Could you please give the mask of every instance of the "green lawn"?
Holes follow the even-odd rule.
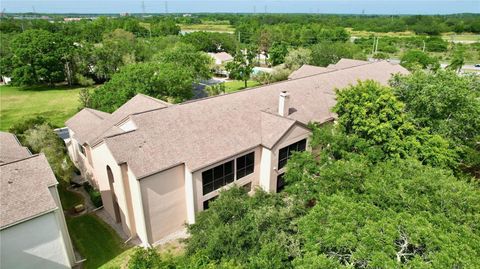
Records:
[[[111,227],[96,216],[92,214],[87,214],[77,217],[71,217],[67,218],[68,229],[73,242],[76,248],[86,260],[84,263],[84,268],[98,268],[116,257],[126,251],[128,247],[124,246],[122,240]]]
[[[225,82],[225,88],[226,86],[225,92],[228,93],[229,93],[244,89],[244,81],[234,80],[235,81],[231,81]],[[247,83],[247,88],[254,87],[260,85],[258,82],[251,80],[250,79]]]
[[[58,190],[63,209],[66,210],[72,209],[75,205],[81,204],[85,203],[83,198],[80,194],[66,190],[66,184],[61,182],[58,186]]]
[[[51,88],[46,86],[26,87],[0,86],[0,130],[7,130],[14,124],[26,118],[37,116],[42,116],[48,119],[55,127],[62,127],[67,119],[77,112],[79,106],[78,99],[78,95],[80,88],[64,87],[55,87]]]

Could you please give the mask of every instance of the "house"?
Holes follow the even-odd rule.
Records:
[[[35,268],[39,269],[62,268],[71,268],[75,262],[74,253],[62,209],[57,188],[58,183],[46,159],[44,154],[32,155],[27,148],[22,147],[14,135],[9,133],[0,132],[0,228],[1,249],[0,268]]]
[[[334,88],[343,88],[360,80],[372,79],[386,85],[393,73],[409,73],[403,67],[385,62],[365,63],[361,65],[339,69],[228,94],[171,105],[143,95],[136,96],[113,113],[109,114],[85,108],[66,122],[70,132],[69,148],[70,154],[79,166],[87,166],[86,172],[92,174],[92,180],[102,193],[102,199],[106,210],[123,228],[129,236],[139,238],[144,245],[151,245],[183,228],[185,223],[194,223],[196,213],[208,208],[210,202],[218,196],[220,190],[234,184],[253,191],[257,188],[273,192],[279,191],[284,187],[283,176],[286,163],[293,151],[308,150],[311,131],[306,124],[310,122],[326,123],[333,120],[336,116],[330,111],[335,103]]]
[[[233,60],[234,59],[233,56],[226,52],[221,52],[217,53],[208,53],[208,55],[209,55],[213,58],[216,65],[221,65],[228,62]]]

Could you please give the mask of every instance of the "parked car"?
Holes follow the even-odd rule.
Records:
[[[473,66],[480,68],[480,64],[476,64]]]

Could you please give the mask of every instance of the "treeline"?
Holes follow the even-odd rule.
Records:
[[[447,32],[454,32],[458,33],[467,32],[480,33],[480,22],[478,14],[435,15],[436,16],[420,15],[414,15],[410,16],[402,15],[338,15],[312,14],[257,14],[253,15],[231,14],[199,14],[194,17],[185,17],[177,18],[178,22],[193,24],[200,23],[204,20],[215,21],[228,21],[237,28],[244,23],[254,27],[258,27],[262,25],[274,25],[287,23],[300,24],[318,24],[330,27],[345,27],[360,31],[385,32],[395,32],[412,31],[418,34],[436,35]]]

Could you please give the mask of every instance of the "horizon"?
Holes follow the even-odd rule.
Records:
[[[122,13],[139,14],[173,14],[190,13],[261,14],[318,14],[341,15],[449,15],[465,13],[480,14],[480,1],[464,0],[459,1],[449,0],[436,1],[432,0],[415,1],[411,0],[401,1],[375,0],[363,1],[331,0],[323,1],[305,0],[301,1],[263,0],[256,1],[250,0],[234,0],[230,1],[206,0],[193,1],[189,0],[160,1],[150,0],[143,1],[139,0],[127,0],[123,1],[105,0],[100,2],[93,0],[85,0],[80,2],[72,0],[3,0],[0,4],[0,8],[7,14],[31,13],[38,14],[118,14]]]

